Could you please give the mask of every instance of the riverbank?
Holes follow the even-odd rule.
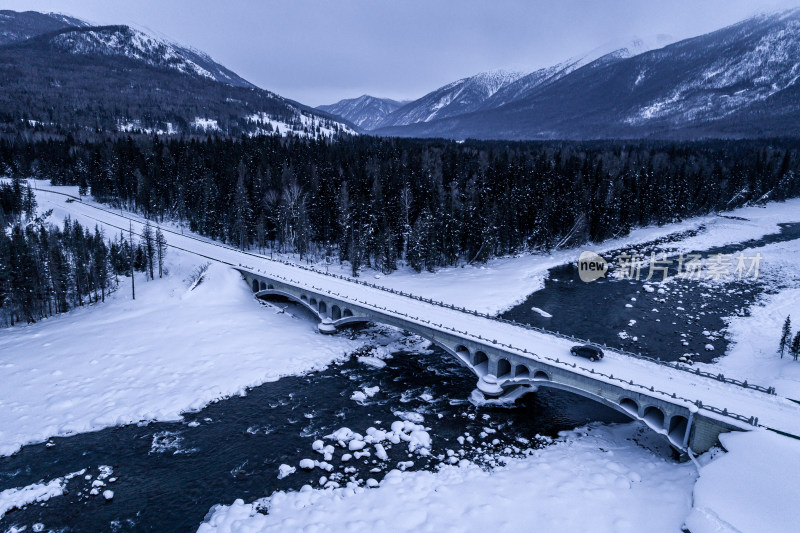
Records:
[[[44,441],[51,438],[148,420],[180,420],[183,412],[196,410],[216,400],[243,393],[247,389],[285,376],[321,369],[362,345],[344,336],[324,337],[317,332],[316,323],[304,316],[295,316],[277,306],[264,307],[255,300],[238,273],[221,264],[211,264],[201,282],[194,287],[186,279],[199,263],[198,259],[170,250],[167,277],[147,282],[137,272],[135,301],[131,300],[129,279],[121,282],[117,291],[106,298],[106,303],[87,306],[37,323],[0,330],[0,455],[10,455],[26,444]]]

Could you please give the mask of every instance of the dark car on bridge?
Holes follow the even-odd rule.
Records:
[[[596,361],[601,359],[605,356],[602,350],[594,346],[588,345],[578,345],[573,347],[569,350],[573,355],[586,358],[592,361]]]

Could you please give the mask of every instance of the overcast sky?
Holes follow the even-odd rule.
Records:
[[[97,24],[127,24],[148,29],[174,41],[200,49],[254,84],[310,105],[319,105],[365,94],[410,100],[459,78],[487,70],[502,69],[531,71],[613,42],[626,42],[634,37],[651,38],[663,33],[679,39],[705,33],[762,12],[800,6],[800,0],[569,0],[538,1],[510,0],[473,1],[401,0],[281,0],[134,0],[123,2],[104,0],[2,1],[3,9],[63,12]]]

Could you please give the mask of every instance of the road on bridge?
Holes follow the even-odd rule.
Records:
[[[459,330],[479,339],[498,342],[529,353],[531,357],[546,356],[570,363],[577,362],[579,367],[575,372],[583,372],[595,379],[599,377],[590,370],[614,376],[614,384],[619,385],[619,380],[628,381],[708,405],[747,417],[757,417],[760,425],[800,437],[800,405],[778,395],[772,395],[628,356],[608,349],[604,360],[593,363],[570,355],[569,348],[574,344],[567,339],[421,301],[318,272],[235,249],[193,234],[183,234],[171,227],[163,227],[170,247],[208,259],[290,279],[298,286],[313,287],[336,294],[338,298],[377,309],[384,313],[396,313],[407,321],[416,318],[430,328],[440,326],[443,331]],[[89,201],[66,201],[64,190],[71,191],[75,188],[55,187],[40,180],[35,183],[39,210],[54,209],[55,218],[68,215],[86,225],[99,224],[109,235],[122,230],[127,232],[130,222],[137,234],[141,233],[145,220],[141,217]]]

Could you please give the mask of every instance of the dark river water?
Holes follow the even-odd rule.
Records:
[[[212,506],[241,498],[248,502],[280,490],[297,490],[306,483],[319,488],[321,476],[343,483],[381,477],[404,461],[409,469],[431,468],[441,463],[450,449],[459,457],[492,466],[496,454],[514,455],[518,451],[547,445],[547,437],[592,421],[621,422],[627,420],[617,412],[574,395],[545,389],[520,399],[513,407],[476,407],[467,401],[477,379],[435,347],[431,351],[396,352],[382,369],[357,361],[358,352],[350,360],[304,376],[284,378],[249,390],[246,396],[221,400],[196,413],[187,413],[182,422],[126,426],[51,440],[51,444],[29,445],[13,456],[0,458],[0,492],[86,470],[67,481],[64,495],[8,512],[0,522],[0,531],[132,531],[194,531]],[[581,282],[572,264],[552,269],[544,289],[529,296],[524,303],[505,313],[505,317],[671,360],[689,352],[702,361],[723,354],[726,347],[722,318],[745,310],[764,289],[763,283],[732,283],[709,287],[694,281],[670,281],[663,292],[647,292],[640,281],[613,281]],[[333,472],[301,470],[278,480],[279,465],[297,466],[301,458],[322,459],[312,448],[312,442],[344,426],[363,434],[371,427],[387,430],[393,421],[404,418],[420,421],[432,436],[431,456],[411,455],[403,444],[388,448],[388,460],[381,461],[372,456],[342,463],[340,448],[329,462]],[[800,238],[800,223],[758,241],[703,252],[707,254],[732,253],[747,247]],[[365,339],[380,339],[379,327],[341,333]],[[361,403],[350,398],[353,392],[377,385],[379,392]],[[668,240],[637,247],[637,251],[649,253],[649,248],[670,249]],[[99,491],[114,490],[113,501],[91,492],[93,482]],[[531,308],[536,307],[553,316],[547,319]]]
[[[364,434],[368,427],[387,429],[401,412],[421,413],[432,437],[431,457],[408,455],[406,446],[396,445],[388,450],[389,461],[373,464],[374,457],[342,464],[339,449],[330,462],[338,473],[345,466],[356,467],[355,479],[380,478],[400,461],[414,461],[413,470],[441,462],[434,456],[462,448],[470,460],[509,447],[529,448],[541,445],[536,434],[554,436],[559,432],[595,420],[624,422],[624,416],[580,397],[557,392],[546,392],[525,397],[515,408],[477,408],[466,401],[477,379],[438,350],[426,354],[396,353],[381,370],[352,360],[302,377],[289,377],[250,390],[246,396],[226,399],[185,417],[185,422],[126,426],[52,440],[55,446],[38,445],[26,446],[17,455],[0,459],[0,490],[47,480],[86,468],[92,480],[79,476],[69,481],[65,495],[9,513],[0,523],[0,529],[42,523],[48,530],[71,531],[190,531],[196,529],[212,505],[240,498],[251,501],[280,489],[298,489],[306,483],[318,488],[321,475],[330,475],[318,468],[310,472],[300,470],[282,480],[276,479],[281,463],[297,466],[301,458],[322,459],[312,448],[312,441],[345,426]],[[103,489],[114,490],[112,502],[89,492],[102,464],[114,468]],[[362,405],[349,397],[365,386],[380,386],[380,391]],[[458,436],[471,435],[475,442],[458,443]],[[486,438],[479,437],[486,427],[496,430]],[[380,473],[369,470],[382,465]]]
[[[602,278],[590,283],[581,282],[575,263],[551,268],[543,289],[532,294],[521,304],[501,315],[505,318],[572,335],[598,343],[672,361],[689,353],[694,361],[708,362],[724,353],[728,343],[724,335],[725,317],[743,314],[766,289],[763,277],[751,281],[752,274],[742,276],[746,281],[733,281],[726,283],[710,283],[704,280],[684,279],[674,276],[677,272],[676,255],[667,255],[673,261],[669,281],[663,284],[644,282],[650,270],[643,268],[640,280]],[[780,232],[740,243],[696,252],[705,258],[721,254],[734,254],[734,267],[736,254],[746,249],[800,238],[800,224],[781,224]],[[623,253],[636,253],[648,257],[651,251],[670,252],[670,238],[629,249],[616,250],[604,255],[609,260]],[[550,316],[544,316],[533,308],[539,309]]]

